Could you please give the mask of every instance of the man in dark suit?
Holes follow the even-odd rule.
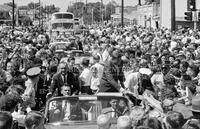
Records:
[[[107,114],[109,117],[114,118],[118,118],[121,114],[117,107],[118,107],[118,100],[116,99],[111,99],[109,103],[110,105],[111,106],[103,109],[102,110],[102,114]]]
[[[111,55],[112,57],[112,58],[109,62],[105,64],[103,75],[101,80],[100,81],[99,92],[115,92],[124,91],[124,85],[123,83],[125,79],[123,71],[122,72],[123,63],[121,59],[121,55],[120,57],[119,52],[120,51],[117,50],[113,51]],[[120,84],[118,82],[119,80]]]
[[[73,73],[69,72],[69,69],[67,64],[66,63],[63,63],[59,64],[59,66],[60,72],[54,75],[52,81],[50,89],[50,94],[49,92],[47,96],[51,96],[54,95],[54,94],[57,88],[57,95],[54,96],[62,96],[61,92],[61,88],[64,84],[68,84],[71,87],[72,91],[72,95],[74,91],[75,93],[77,89],[78,91],[79,87],[75,81],[75,79]]]

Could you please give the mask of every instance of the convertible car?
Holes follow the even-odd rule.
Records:
[[[92,96],[88,95],[84,95],[65,97],[57,97],[50,99],[47,103],[45,111],[45,115],[46,121],[45,125],[46,129],[77,129],[81,127],[83,129],[90,129],[99,128],[97,127],[97,123],[96,121],[98,116],[103,113],[109,115],[111,118],[112,125],[111,128],[116,128],[116,122],[118,117],[122,115],[128,114],[129,112],[128,100],[119,93],[101,93]]]

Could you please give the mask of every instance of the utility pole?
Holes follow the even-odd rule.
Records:
[[[92,26],[94,23],[94,9],[92,7]]]
[[[87,0],[86,0],[85,9],[84,16],[85,16],[84,20],[85,18],[84,22],[85,20],[86,24],[88,24],[87,17]]]
[[[124,26],[124,0],[121,0],[121,23],[123,29]]]
[[[175,31],[176,24],[175,21],[176,23],[176,19],[175,6],[175,0],[171,0],[171,30],[174,31]]]
[[[13,31],[15,27],[15,15],[14,17],[15,13],[15,2],[16,1],[12,0],[13,7],[12,8],[12,27]]]
[[[197,11],[194,11],[194,30],[198,29],[197,28],[197,21],[198,23],[197,15]]]
[[[103,20],[104,22],[103,15],[103,0],[101,0],[101,14],[102,24],[103,26]]]
[[[41,18],[41,11],[40,0],[39,1],[39,28],[41,25],[41,20],[40,22]]]

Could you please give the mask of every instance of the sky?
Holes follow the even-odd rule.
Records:
[[[66,11],[68,6],[71,5],[69,4],[73,2],[80,1],[85,2],[86,0],[41,0],[41,4],[42,2],[45,7],[45,5],[54,4],[60,8],[62,9],[59,11]],[[17,3],[17,5],[25,5],[31,2],[37,2],[40,0],[15,0],[15,3]],[[124,0],[124,4],[125,6],[129,5],[129,6],[133,5],[132,6],[136,5],[138,0]],[[12,0],[0,0],[0,4],[9,3],[7,2],[12,2]],[[98,2],[98,1],[100,2],[101,0],[87,0],[88,3],[91,2]],[[113,0],[103,0],[104,5],[105,4]],[[114,0],[119,4],[121,4],[121,0]]]

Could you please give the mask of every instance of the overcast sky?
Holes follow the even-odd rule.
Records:
[[[54,4],[62,9],[60,10],[62,11],[66,11],[67,7],[71,4],[70,3],[74,2],[79,1],[85,2],[86,0],[42,0],[41,1],[43,4],[44,5]],[[19,5],[25,5],[31,2],[37,2],[40,0],[15,0],[15,2]],[[136,5],[138,0],[124,0],[125,7],[127,5],[131,6],[132,4],[132,6]],[[0,0],[0,4],[9,3],[7,2],[12,2],[12,0]],[[99,2],[102,0],[87,0],[88,2],[88,3],[91,2],[95,2],[99,1]],[[109,2],[113,0],[103,0],[104,3],[108,3]],[[114,0],[119,4],[121,4],[121,0]]]

